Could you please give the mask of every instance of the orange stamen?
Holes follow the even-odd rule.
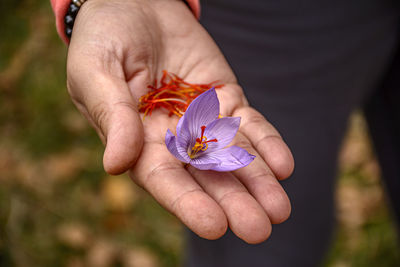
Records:
[[[189,153],[189,157],[192,159],[196,157],[196,154],[200,151],[206,151],[208,148],[208,143],[211,142],[218,142],[218,140],[216,139],[207,140],[207,138],[204,134],[206,127],[207,126],[201,126],[201,136],[200,138],[196,138],[196,142]]]
[[[169,111],[169,116],[176,115],[180,117],[183,115],[189,105],[197,96],[213,87],[216,88],[221,88],[224,84],[217,84],[217,82],[212,82],[208,84],[192,84],[185,81],[177,75],[168,72],[164,70],[161,78],[159,81],[160,87],[157,86],[157,79],[154,85],[148,85],[149,92],[139,98],[139,111],[144,113],[143,120],[147,115],[151,115],[154,109],[162,108]]]

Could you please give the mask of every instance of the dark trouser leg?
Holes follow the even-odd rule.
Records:
[[[392,210],[398,226],[400,225],[400,49],[399,49],[391,68],[380,87],[373,93],[367,101],[364,108],[365,114],[375,148],[382,170],[382,176],[384,180],[389,199],[392,205]]]
[[[260,245],[248,245],[230,233],[216,241],[207,241],[188,232],[187,266],[227,267],[244,266],[282,266],[311,267],[319,264],[330,243],[334,219],[333,197],[338,149],[345,131],[348,115],[377,84],[385,73],[396,46],[398,12],[390,1],[380,0],[325,1],[317,0],[302,1],[286,0],[278,1],[256,0],[252,1],[234,0],[203,0],[202,22],[221,48],[236,73],[241,84],[252,105],[260,111],[278,128],[294,154],[296,166],[293,176],[282,183],[292,201],[292,217],[283,224],[274,226],[271,238]]]

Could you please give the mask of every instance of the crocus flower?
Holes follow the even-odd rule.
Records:
[[[244,149],[237,146],[225,147],[232,141],[238,130],[240,123],[240,117],[227,117],[219,118],[219,103],[214,87],[194,99],[178,122],[176,130],[177,136],[174,136],[172,132],[168,129],[166,134],[165,141],[168,150],[179,160],[201,170],[232,171],[246,166],[254,160],[255,156],[250,154]]]

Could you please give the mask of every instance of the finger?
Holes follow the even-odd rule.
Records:
[[[243,135],[238,134],[234,140],[234,144],[245,149],[250,153],[256,156],[256,157],[252,163],[245,167],[234,171],[233,174],[245,185],[247,189],[264,209],[268,215],[269,218],[273,224],[280,223],[286,220],[290,216],[291,208],[289,198],[267,165],[250,143]]]
[[[68,88],[73,100],[78,107],[85,115],[94,127],[106,145],[103,160],[104,167],[107,172],[111,174],[119,174],[124,172],[130,168],[135,162],[141,150],[143,142],[143,129],[141,119],[138,114],[137,107],[130,93],[127,85],[124,79],[119,78],[87,66],[84,63],[78,66],[75,64],[72,70],[69,70]]]
[[[278,179],[284,179],[290,176],[294,168],[294,162],[293,157],[289,149],[275,128],[257,111],[249,107],[243,107],[236,110],[233,114],[233,116],[241,117],[241,125],[239,131],[244,134],[256,149],[271,169],[272,171]]]
[[[229,226],[236,235],[248,243],[254,244],[259,243],[267,239],[271,232],[271,224],[265,211],[249,193],[245,187],[229,172],[202,171],[190,166],[188,170],[205,191],[221,206],[225,213],[228,220]]]
[[[175,215],[189,228],[201,237],[209,239],[216,239],[222,236],[226,232],[227,226],[227,220],[225,215],[220,206],[208,195],[203,190],[194,180],[181,163],[171,156],[163,143],[146,143],[143,148],[141,155],[137,163],[130,173],[133,180],[146,190],[165,208]]]

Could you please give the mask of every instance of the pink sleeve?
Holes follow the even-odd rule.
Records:
[[[201,18],[200,17],[200,0],[185,0],[189,5],[192,10],[192,11],[197,19]]]
[[[65,14],[67,13],[68,7],[71,1],[72,0],[51,0],[51,4],[56,18],[56,23],[57,31],[63,41],[68,44],[70,42],[69,41],[64,31],[65,28],[64,21]],[[196,18],[199,19],[200,15],[200,0],[185,0],[189,5]]]
[[[64,31],[65,26],[64,23],[64,18],[67,12],[69,4],[70,4],[70,0],[51,0],[51,4],[56,18],[56,25],[57,31],[59,35],[64,42],[68,44],[70,42],[69,41]]]

